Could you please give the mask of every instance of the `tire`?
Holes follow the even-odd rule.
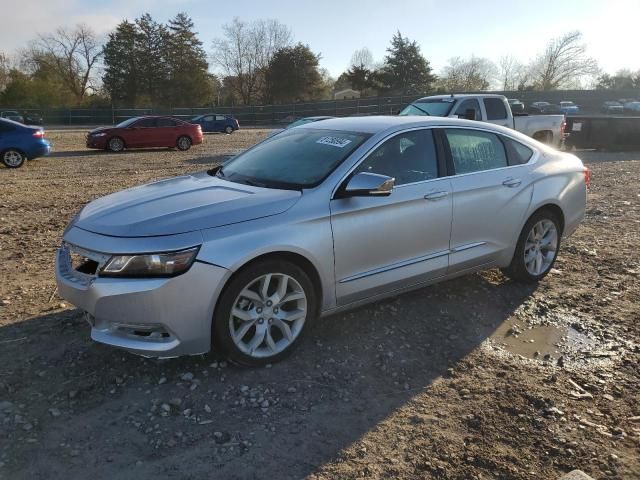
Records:
[[[182,136],[178,137],[176,144],[177,148],[182,151],[186,151],[190,149],[192,143],[191,139],[187,136]]]
[[[8,168],[19,168],[25,163],[26,157],[23,153],[18,150],[14,149],[8,149],[2,152],[2,163]]]
[[[546,276],[554,265],[560,247],[562,231],[558,219],[550,210],[541,210],[530,217],[523,228],[518,240],[511,264],[501,271],[514,280],[528,283],[537,282]]]
[[[226,134],[231,134],[235,131],[234,130],[231,126],[226,126],[224,131],[225,131]]]
[[[108,140],[107,145],[107,149],[115,153],[121,152],[123,151],[125,147],[124,140],[120,137],[113,137]]]
[[[225,289],[216,308],[213,321],[212,333],[215,343],[232,362],[249,367],[258,367],[277,362],[287,357],[299,343],[308,324],[316,314],[318,301],[313,284],[303,269],[294,264],[284,261],[268,260],[250,266],[236,274]],[[280,303],[282,282],[286,277],[284,303]],[[266,279],[270,279],[267,283],[267,296],[261,293]]]

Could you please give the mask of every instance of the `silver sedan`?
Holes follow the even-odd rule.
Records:
[[[78,213],[66,229],[56,260],[56,277],[60,294],[85,312],[94,340],[146,356],[167,357],[208,352],[213,345],[237,363],[253,366],[276,362],[291,352],[310,323],[320,317],[474,271],[497,267],[517,281],[537,282],[553,267],[562,239],[575,231],[584,215],[589,172],[575,156],[552,149],[512,130],[487,124],[455,119],[398,117],[334,118],[294,128],[257,144],[222,167],[132,188],[91,202]]]

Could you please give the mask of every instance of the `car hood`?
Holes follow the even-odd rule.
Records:
[[[89,131],[89,134],[94,134],[102,132],[105,132],[113,129],[115,127],[98,127]]]
[[[84,207],[75,219],[74,226],[92,232],[105,235],[121,237],[141,237],[170,235],[217,227],[251,220],[281,213],[292,207],[303,194],[298,191],[259,188],[231,182],[214,177],[204,172],[198,174],[178,177],[136,187],[112,194],[93,201]]]

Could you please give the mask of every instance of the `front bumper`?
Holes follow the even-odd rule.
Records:
[[[96,341],[149,357],[172,357],[205,353],[210,350],[211,338],[211,324],[216,301],[229,272],[224,268],[196,261],[187,272],[177,277],[137,279],[125,278],[104,278],[80,273],[71,266],[68,249],[63,246],[57,251],[55,268],[58,291],[61,296],[87,313],[87,318],[91,326],[91,338]]]
[[[87,135],[86,140],[86,147],[88,148],[105,149],[106,147],[107,138],[106,136],[102,136],[98,137],[90,135]]]

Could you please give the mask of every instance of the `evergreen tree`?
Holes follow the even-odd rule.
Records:
[[[385,58],[385,64],[376,76],[381,85],[383,91],[393,94],[417,94],[428,92],[436,78],[427,60],[422,56],[419,46],[416,41],[410,41],[407,37],[403,37],[399,31],[392,38],[391,45],[387,50],[388,54]]]
[[[267,68],[266,75],[267,84],[269,88],[269,97],[271,101],[280,102],[302,101],[313,99],[321,93],[324,87],[324,83],[319,68],[319,56],[313,53],[308,46],[300,43],[293,47],[282,48],[275,53]]]
[[[125,20],[117,26],[115,31],[109,34],[109,38],[104,47],[104,58],[105,70],[102,78],[104,90],[108,93],[113,102],[131,106],[136,105],[138,90],[137,82],[138,78],[136,51],[136,42],[138,38],[138,33],[136,25]]]
[[[190,106],[210,103],[213,89],[213,80],[208,71],[207,55],[194,29],[194,22],[184,13],[179,13],[175,18],[169,21],[168,32],[167,50],[166,54],[168,71],[167,88],[166,93],[171,106]]]
[[[162,104],[165,96],[164,91],[167,82],[169,69],[167,58],[169,35],[167,27],[154,21],[148,13],[135,20],[138,32],[134,51],[137,67],[137,74],[138,100],[144,94],[143,102],[152,105]]]

